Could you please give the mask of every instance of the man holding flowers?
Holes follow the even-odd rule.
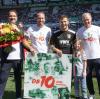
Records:
[[[1,63],[0,78],[0,99],[3,99],[3,97],[5,86],[9,75],[10,69],[11,71],[11,67],[13,67],[14,71],[15,84],[16,88],[16,99],[22,99],[21,96],[21,73],[22,61],[23,63],[22,58],[22,48],[21,44],[23,36],[23,33],[22,35],[21,31],[16,24],[18,18],[17,13],[15,10],[10,10],[8,14],[8,23],[4,23],[0,24],[0,41],[1,57]]]

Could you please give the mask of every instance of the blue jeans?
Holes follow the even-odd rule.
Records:
[[[17,98],[21,97],[21,72],[22,68],[21,70],[22,62],[22,60],[13,60],[9,61],[6,63],[3,62],[1,65],[0,76],[0,99],[2,99],[4,92],[5,87],[6,85],[10,70],[11,70],[11,67],[13,67],[14,71],[15,84],[16,88],[16,96]]]
[[[81,90],[82,96],[83,98],[87,98],[87,88],[86,81],[86,77],[76,76],[74,79],[75,93],[76,98],[77,97],[80,97],[80,87],[81,85]]]
[[[99,90],[99,95],[100,93],[100,59],[90,59],[88,60],[87,61],[87,71],[88,69],[87,74],[87,86],[90,94],[93,95],[95,94],[93,83],[92,78],[92,73],[93,69],[95,69],[97,81]]]

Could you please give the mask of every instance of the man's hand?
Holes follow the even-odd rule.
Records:
[[[53,45],[51,45],[51,49],[59,55],[57,56],[60,56],[61,58],[62,54],[62,50],[61,50],[57,48]]]
[[[85,77],[86,77],[86,70],[84,70],[82,76]]]
[[[36,50],[31,46],[30,48],[29,48],[32,55],[35,55]]]
[[[62,55],[62,51],[58,49],[56,49],[56,53],[59,54],[57,55],[61,57]]]

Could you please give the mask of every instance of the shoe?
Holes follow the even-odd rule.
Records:
[[[95,99],[95,96],[94,95],[90,95],[88,99]]]
[[[23,99],[21,98],[16,98],[19,99]]]

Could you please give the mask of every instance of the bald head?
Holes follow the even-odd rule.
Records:
[[[37,17],[41,15],[45,17],[45,13],[41,11],[42,12],[39,12],[37,13]]]
[[[44,25],[45,21],[45,13],[43,12],[38,12],[37,15],[37,24],[40,28],[41,27]]]

